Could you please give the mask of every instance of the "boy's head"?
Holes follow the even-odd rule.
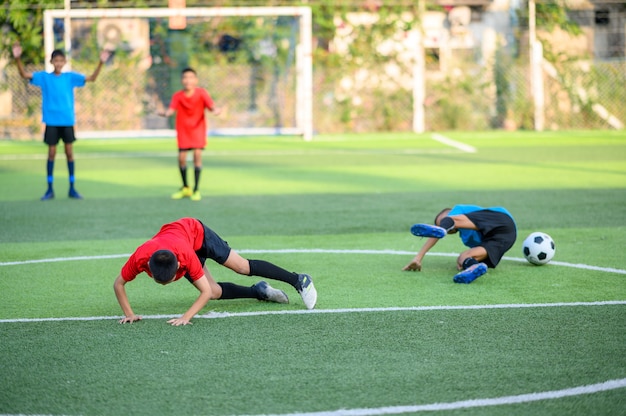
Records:
[[[149,259],[149,268],[153,278],[157,283],[164,284],[170,283],[175,277],[178,266],[178,260],[172,251],[168,250],[156,250]]]
[[[63,67],[65,66],[66,62],[66,58],[65,54],[62,50],[58,49],[57,49],[52,52],[51,57],[50,63],[54,66],[54,70],[56,73],[60,73]]]
[[[183,69],[181,75],[181,82],[185,90],[189,91],[194,89],[198,84],[198,80],[196,72],[194,69],[188,67]]]
[[[451,210],[451,208],[445,208],[437,214],[434,221],[434,225],[440,226],[440,220],[447,216]]]

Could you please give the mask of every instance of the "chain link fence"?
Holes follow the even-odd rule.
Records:
[[[458,0],[455,7],[431,8],[413,17],[397,16],[394,26],[376,19],[376,12],[357,11],[353,15],[336,13],[336,33],[332,39],[319,38],[314,31],[313,110],[314,128],[317,133],[413,131],[416,97],[423,97],[424,126],[427,131],[505,129],[535,129],[535,112],[529,54],[529,29],[527,5],[506,1],[477,1],[466,7]],[[168,129],[172,122],[155,115],[168,104],[172,93],[180,88],[180,70],[188,64],[197,70],[201,84],[225,110],[223,116],[210,118],[211,128],[246,127],[292,127],[295,122],[296,91],[294,57],[296,44],[294,20],[269,18],[263,20],[209,19],[193,22],[185,32],[168,30],[166,21],[137,20],[104,27],[96,21],[73,21],[74,46],[71,69],[90,75],[97,63],[97,45],[116,41],[116,55],[104,68],[96,82],[76,90],[77,132],[99,132],[107,138],[107,132]],[[545,129],[598,129],[623,128],[626,120],[626,4],[622,2],[601,3],[580,1],[568,8],[567,20],[579,29],[572,32],[538,22],[537,35],[543,46],[542,74]],[[10,62],[0,62],[0,139],[37,139],[41,138],[40,89],[27,85]],[[415,82],[420,61],[424,69],[420,83]],[[393,29],[376,32],[376,26],[384,23]],[[44,65],[27,67],[29,71],[42,70]]]

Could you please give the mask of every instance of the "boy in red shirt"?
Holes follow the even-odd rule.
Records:
[[[214,280],[204,262],[209,258],[242,275],[259,276],[290,283],[301,296],[307,309],[314,309],[317,298],[317,292],[309,275],[289,272],[271,263],[260,260],[247,260],[233,250],[212,230],[195,218],[182,218],[174,222],[163,225],[159,232],[149,240],[138,247],[122,268],[114,283],[114,291],[125,316],[119,323],[131,323],[142,319],[135,315],[130,305],[125,289],[125,285],[143,271],[157,283],[165,285],[185,277],[200,291],[199,297],[181,318],[172,319],[167,322],[175,326],[190,324],[191,319],[212,299],[254,298],[281,303],[288,303],[288,297],[284,292],[271,287],[265,282],[261,281],[250,287],[245,287],[230,283],[219,283]]]
[[[160,112],[161,116],[168,117],[176,113],[176,128],[179,153],[178,161],[183,184],[182,188],[172,195],[172,199],[180,199],[188,197],[193,201],[202,200],[198,189],[202,165],[201,153],[207,142],[207,126],[205,116],[205,108],[219,116],[221,110],[215,107],[213,100],[205,89],[198,87],[198,78],[196,72],[191,68],[185,68],[182,72],[182,80],[183,90],[174,93],[169,107],[165,112]],[[195,185],[192,192],[187,182],[187,153],[189,149],[193,151]]]

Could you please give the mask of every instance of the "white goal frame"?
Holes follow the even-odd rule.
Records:
[[[196,17],[232,17],[295,16],[299,18],[299,43],[296,48],[295,60],[296,78],[295,128],[254,128],[224,129],[213,131],[217,134],[238,135],[252,134],[257,135],[301,135],[306,142],[312,140],[313,130],[312,91],[312,15],[310,7],[302,6],[295,7],[227,7],[205,8],[149,8],[139,9],[135,8],[85,9],[52,9],[44,11],[44,42],[45,56],[50,56],[54,48],[53,22],[55,18],[64,18],[68,24],[70,18],[141,18]],[[144,132],[130,131],[107,132],[108,137],[117,136],[121,137],[138,136],[154,137],[158,135],[174,135],[174,130],[151,130],[149,135]],[[71,43],[70,36],[65,35],[65,49],[71,51]],[[97,137],[97,132],[81,132],[81,137]],[[46,71],[52,71],[51,63],[46,61]],[[71,26],[66,24],[67,29]]]

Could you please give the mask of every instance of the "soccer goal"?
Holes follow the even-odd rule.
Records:
[[[219,7],[215,8],[76,9],[57,9],[44,11],[44,46],[47,61],[54,48],[66,49],[71,68],[89,75],[98,59],[94,49],[111,49],[115,51],[96,82],[76,91],[77,136],[86,138],[174,136],[172,121],[158,117],[157,112],[167,107],[172,94],[180,88],[180,72],[186,67],[195,68],[201,85],[208,91],[223,113],[218,117],[209,117],[209,135],[300,135],[306,140],[311,140],[313,132],[312,107],[312,44],[311,12],[310,7]]]

